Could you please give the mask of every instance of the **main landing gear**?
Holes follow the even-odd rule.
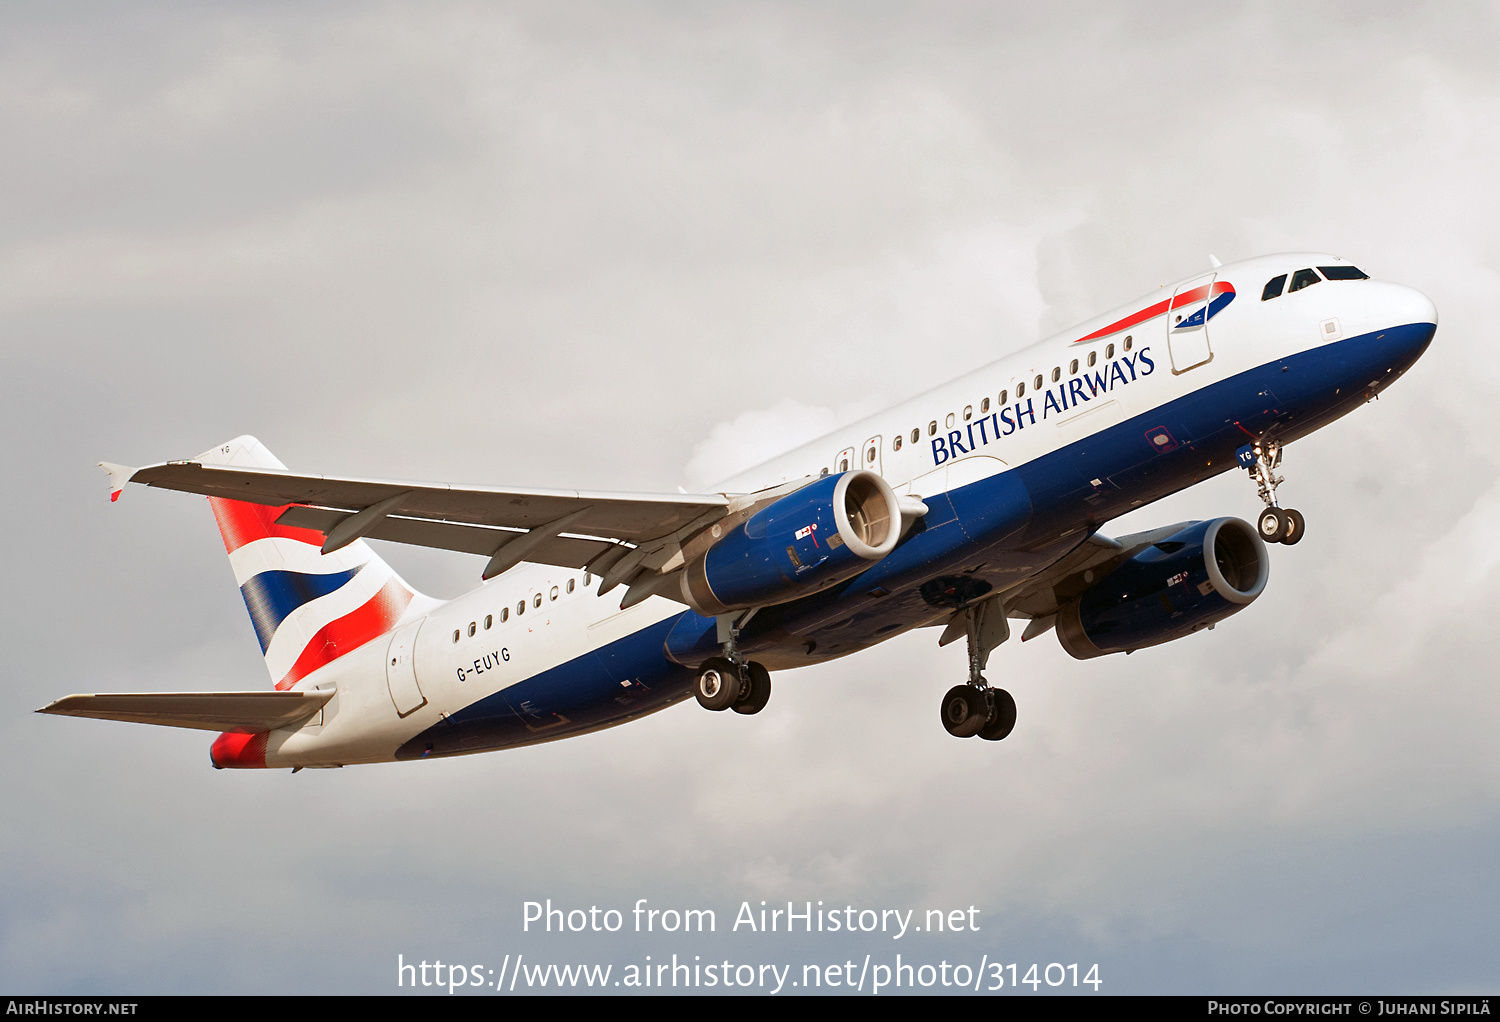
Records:
[[[1009,630],[1003,606],[997,598],[970,605],[960,611],[969,652],[969,683],[951,688],[943,698],[941,706],[942,724],[949,734],[961,738],[977,736],[987,741],[999,741],[1010,734],[1016,724],[1017,710],[1013,697],[1005,690],[991,687],[981,673],[987,662],[990,651],[1008,638]],[[960,624],[956,618],[950,629]]]
[[[1264,541],[1294,545],[1302,539],[1305,527],[1304,515],[1294,509],[1283,509],[1277,506],[1276,488],[1285,478],[1274,474],[1282,460],[1282,444],[1273,440],[1253,444],[1249,452],[1255,459],[1246,468],[1257,485],[1259,496],[1267,506],[1257,520],[1257,531]]]
[[[730,709],[743,714],[754,714],[764,708],[770,698],[771,684],[768,671],[759,663],[743,662],[737,665],[723,656],[707,659],[700,667],[694,688],[696,699],[706,709],[717,711]]]
[[[1007,690],[991,688],[982,675],[976,677],[974,682],[953,687],[945,696],[942,705],[942,720],[945,728],[953,737],[965,738],[975,736],[991,741],[1002,740],[1010,734],[1016,723],[1017,705]]]
[[[737,644],[740,628],[754,614],[754,610],[732,619],[721,617],[719,630],[725,656],[709,658],[701,664],[694,685],[694,693],[701,706],[712,711],[731,709],[740,714],[757,714],[767,705],[771,692],[770,674],[761,664],[744,660],[738,653]]]

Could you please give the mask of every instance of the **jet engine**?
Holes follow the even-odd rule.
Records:
[[[1062,647],[1075,658],[1086,659],[1117,652],[1127,652],[1176,639],[1212,625],[1247,606],[1259,596],[1268,581],[1269,565],[1265,544],[1250,524],[1236,518],[1222,518],[1193,524],[1131,558],[1059,610],[1055,629]]]
[[[897,496],[881,476],[869,471],[857,470],[822,478],[772,503],[716,538],[709,548],[686,564],[681,585],[684,599],[701,615],[713,616],[734,610],[780,603],[803,596],[862,573],[894,548],[901,534],[901,510]]]

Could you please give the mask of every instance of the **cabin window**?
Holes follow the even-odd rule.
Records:
[[[1129,351],[1132,349],[1133,341],[1133,337],[1128,334],[1124,340],[1123,349],[1125,351]]]
[[[453,633],[452,640],[455,644],[459,642],[461,635],[460,630],[455,630]]]
[[[896,435],[893,439],[893,451],[900,451],[902,447],[903,439],[900,435]]]
[[[1364,273],[1354,266],[1320,266],[1316,268],[1328,281],[1343,280],[1351,280],[1368,279],[1368,275]]]
[[[575,589],[576,580],[572,578],[570,578],[567,583],[567,592],[571,594]]]
[[[1097,360],[1097,351],[1090,351],[1087,360],[1087,364],[1090,368],[1095,365]]]
[[[1079,361],[1075,359],[1070,362],[1069,371],[1069,375],[1076,375],[1079,370]]]
[[[1008,403],[1008,391],[1002,390],[998,399],[999,404],[1003,406]]]
[[[1041,375],[1037,375],[1033,382],[1033,389],[1038,391],[1044,388],[1044,377]]]
[[[1115,349],[1113,343],[1106,346],[1104,358],[1108,359],[1112,359],[1115,353]]]
[[[477,632],[477,622],[470,622],[467,632],[469,637],[473,637]]]
[[[554,601],[559,598],[560,592],[559,587],[555,586],[550,588],[549,598]]]
[[[954,413],[949,413],[945,420],[945,428],[952,429],[955,424],[956,417]]]
[[[542,603],[543,597],[542,593],[539,592],[535,594],[533,601],[533,606],[539,608]]]
[[[493,615],[486,615],[483,621],[483,626],[485,630],[490,630],[493,625]]]
[[[1293,274],[1291,283],[1287,293],[1292,293],[1322,281],[1311,268],[1303,268]]]
[[[1060,381],[1061,375],[1061,367],[1056,367],[1052,370],[1051,377],[1051,381],[1055,383]]]
[[[1285,286],[1288,274],[1281,274],[1269,280],[1264,287],[1261,300],[1265,301],[1273,299],[1281,295]]]
[[[1018,400],[1025,394],[1026,385],[1024,381],[1017,384],[1017,388],[1016,395]]]
[[[504,607],[500,613],[500,619],[502,623],[508,621],[509,613],[509,607]]]
[[[928,431],[928,435],[932,436],[936,434],[938,425],[935,419],[929,423]]]
[[[917,443],[919,439],[920,431],[919,427],[918,429],[913,429],[911,436],[911,443]]]
[[[973,413],[973,408],[971,404],[970,406],[965,406],[963,413],[963,418],[966,422],[971,420]]]
[[[990,399],[986,397],[981,401],[980,412],[981,415],[989,413],[990,403]]]
[[[525,600],[523,600],[518,602],[516,609],[517,616],[523,615],[525,610],[526,604]]]

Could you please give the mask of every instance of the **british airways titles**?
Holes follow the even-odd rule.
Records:
[[[1152,374],[1156,365],[1149,355],[1150,347],[1146,345],[1133,355],[1123,355],[1097,371],[1081,373],[1046,389],[1040,397],[1040,409],[1036,407],[1037,396],[1025,398],[966,424],[964,429],[949,430],[946,436],[934,436],[931,441],[934,464],[939,465],[962,454],[967,454],[1047,418],[1051,415],[1060,415],[1113,390],[1117,380],[1122,387]]]

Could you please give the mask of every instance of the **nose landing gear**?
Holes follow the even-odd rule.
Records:
[[[1282,444],[1275,440],[1256,443],[1240,450],[1239,457],[1257,486],[1258,495],[1267,506],[1257,520],[1257,530],[1263,541],[1294,545],[1302,539],[1305,527],[1305,518],[1296,509],[1283,509],[1277,506],[1276,489],[1285,479],[1275,473],[1282,460]]]
[[[1278,507],[1268,507],[1259,517],[1257,527],[1260,535],[1266,542],[1280,542],[1286,545],[1293,545],[1301,540],[1305,525],[1305,521],[1301,513],[1294,509],[1282,509]]]
[[[942,699],[941,710],[942,725],[954,737],[964,738],[976,736],[989,741],[997,741],[1009,736],[1015,725],[1017,713],[1014,698],[1006,690],[992,688],[982,674],[990,652],[1009,637],[1009,629],[1003,605],[996,598],[967,606],[961,611],[963,628],[968,642],[969,664],[969,683],[951,688]],[[956,615],[948,630],[953,631],[960,622]]]

